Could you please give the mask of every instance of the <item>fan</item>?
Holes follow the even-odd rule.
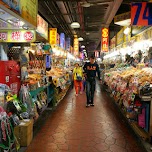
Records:
[[[107,0],[109,1],[104,0],[100,2],[99,1],[97,2],[90,2],[86,0],[87,1],[81,2],[80,2],[82,7],[88,7],[92,6],[103,5],[107,4],[111,2],[113,2],[113,0]]]

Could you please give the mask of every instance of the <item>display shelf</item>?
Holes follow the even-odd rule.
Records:
[[[140,96],[140,97],[143,102],[147,102],[150,103],[150,117],[149,120],[150,118],[149,123],[149,138],[151,138],[152,140],[152,96]]]
[[[143,128],[139,127],[137,123],[135,122],[131,122],[130,124],[133,130],[144,140],[148,140],[149,139],[149,135],[146,131],[145,132]]]
[[[30,95],[33,97],[37,95],[42,91],[47,88],[47,85],[40,87],[35,90],[30,91]]]
[[[112,95],[107,92],[107,93],[111,98],[113,100],[111,100],[114,105],[115,106],[117,110],[121,115],[120,115],[126,124],[128,128],[138,140],[141,144],[144,151],[147,151],[147,147],[145,145],[145,140],[146,142],[149,137],[147,132],[142,129],[142,128],[138,126],[137,122],[131,121],[130,122],[126,116],[126,113],[114,99]],[[150,145],[149,143],[148,147]]]

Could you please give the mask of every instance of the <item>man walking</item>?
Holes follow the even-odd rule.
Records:
[[[98,74],[98,78],[100,81],[100,72],[98,64],[95,61],[95,57],[92,55],[90,58],[90,62],[85,64],[83,68],[85,77],[86,77],[86,90],[87,102],[86,107],[93,106],[94,106],[94,95],[96,83],[95,79],[96,75],[96,73]]]

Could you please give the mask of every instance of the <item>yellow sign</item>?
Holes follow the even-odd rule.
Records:
[[[117,34],[117,45],[119,45],[123,43],[124,41],[124,28],[122,28]]]
[[[38,7],[38,0],[20,0],[21,11],[21,15],[22,17],[23,18],[28,22],[35,26],[37,26],[37,21]]]
[[[35,31],[33,30],[0,30],[0,42],[19,42],[17,43],[22,42],[34,42],[36,38],[35,33]]]
[[[112,49],[116,47],[116,36],[115,36],[111,39],[110,44],[110,48]]]
[[[49,43],[52,45],[57,44],[57,28],[50,28],[49,31]]]
[[[78,56],[79,54],[79,42],[77,37],[75,37],[74,40],[74,55]]]

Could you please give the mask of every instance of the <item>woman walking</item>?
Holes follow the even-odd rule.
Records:
[[[75,94],[77,97],[80,91],[80,94],[82,94],[83,86],[83,73],[82,69],[77,62],[75,65],[75,67],[73,71],[74,84],[75,88],[75,92],[76,92]]]

